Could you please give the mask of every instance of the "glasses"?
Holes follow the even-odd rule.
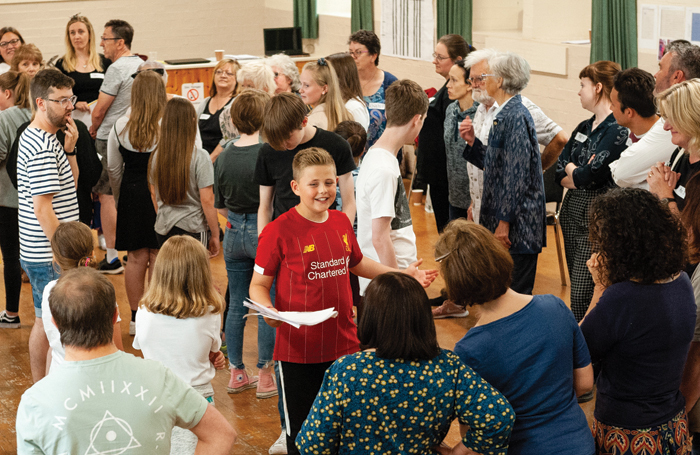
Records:
[[[103,36],[100,37],[100,38],[102,41],[115,40],[115,41],[120,39],[122,38],[111,38]]]
[[[280,73],[276,72],[274,72],[274,77],[277,78],[278,77]]]
[[[144,69],[138,70],[137,72],[132,74],[131,77],[135,79],[138,74],[144,72],[151,71],[156,73],[163,77],[164,77],[166,71],[162,68],[146,68]]]
[[[483,74],[479,76],[467,79],[472,83],[470,84],[479,84],[483,82],[485,78],[490,77],[496,77],[496,75],[494,74]]]
[[[8,41],[0,42],[0,48],[4,48],[10,45],[14,46],[20,43],[20,39],[15,39]]]
[[[228,71],[220,70],[216,70],[214,74],[217,76],[221,76],[224,75],[228,77],[233,77],[236,75],[233,73]]]
[[[69,105],[72,107],[74,106],[77,100],[77,97],[78,96],[74,95],[69,98],[65,98],[58,100],[51,99],[45,98],[46,101],[54,102],[55,103],[59,103],[63,109],[67,109]]]
[[[358,57],[358,58],[364,53],[369,53],[369,51],[367,50],[359,50],[355,51],[349,50],[348,53],[351,57]]]
[[[436,53],[433,53],[432,55],[435,60],[439,61],[443,61],[449,59],[449,57],[447,57],[440,55]]]

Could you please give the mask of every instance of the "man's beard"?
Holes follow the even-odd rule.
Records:
[[[50,123],[54,126],[60,129],[65,128],[68,121],[66,115],[66,111],[62,109],[60,115],[53,111],[49,109],[47,112],[47,116]]]
[[[491,105],[495,104],[495,99],[489,96],[486,90],[482,89],[478,89],[474,88],[472,91],[472,96],[473,100],[478,102],[482,104]]]

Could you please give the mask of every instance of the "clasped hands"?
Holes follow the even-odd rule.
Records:
[[[663,162],[659,162],[651,167],[646,180],[649,185],[650,191],[658,197],[661,198],[672,198],[674,190],[680,177],[680,173],[672,171],[670,167]]]

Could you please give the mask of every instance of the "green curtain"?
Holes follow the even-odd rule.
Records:
[[[351,33],[355,33],[359,30],[373,30],[373,0],[351,0]]]
[[[294,20],[294,27],[302,27],[302,38],[307,39],[316,39],[318,36],[318,17],[316,7],[316,0],[294,0],[293,8]]]
[[[592,0],[592,24],[590,62],[593,63],[600,60],[608,60],[618,62],[623,69],[637,66],[637,15],[636,0]]]
[[[437,0],[437,37],[439,38],[446,34],[460,34],[470,45],[472,42],[472,0]]]

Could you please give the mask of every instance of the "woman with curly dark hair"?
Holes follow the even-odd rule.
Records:
[[[684,365],[694,330],[696,307],[690,280],[683,270],[686,260],[686,232],[680,221],[672,214],[667,205],[645,190],[628,188],[612,190],[596,199],[591,206],[590,239],[596,250],[587,263],[595,283],[594,296],[586,316],[581,325],[593,362],[602,365],[598,378],[593,430],[596,443],[596,453],[631,454],[643,443],[647,449],[646,454],[690,454],[690,448],[685,401],[679,389]]]

